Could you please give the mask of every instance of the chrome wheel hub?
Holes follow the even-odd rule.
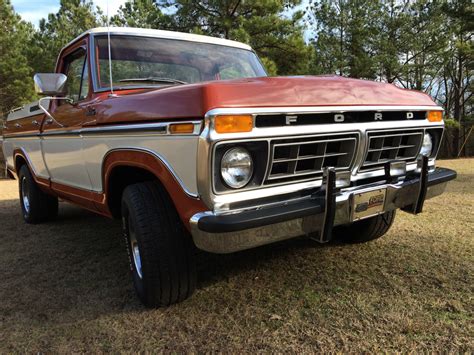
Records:
[[[135,269],[140,279],[142,279],[142,268],[141,257],[138,242],[136,238],[136,234],[133,223],[129,216],[128,221],[128,228],[130,247],[132,259],[135,267]]]
[[[29,194],[29,190],[28,185],[26,179],[26,177],[23,177],[21,181],[21,198],[24,209],[27,214],[29,213],[30,209]]]

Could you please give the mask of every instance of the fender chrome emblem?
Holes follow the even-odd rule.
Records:
[[[286,125],[291,125],[293,123],[297,123],[297,121],[298,117],[296,116],[286,116]]]

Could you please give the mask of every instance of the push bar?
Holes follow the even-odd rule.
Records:
[[[401,209],[404,211],[413,214],[418,214],[422,212],[424,204],[426,197],[428,185],[428,171],[429,167],[428,164],[429,160],[427,156],[422,156],[421,161],[421,169],[419,178],[419,182],[418,195],[416,201],[413,203]]]
[[[334,224],[336,208],[336,171],[334,167],[327,167],[324,172],[324,176],[325,180],[324,184],[325,188],[325,207],[323,225],[322,230],[321,228],[319,243],[326,243],[330,241],[332,237],[332,232]]]

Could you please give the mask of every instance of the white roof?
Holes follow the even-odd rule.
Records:
[[[170,39],[180,40],[213,44],[239,48],[248,50],[252,50],[249,45],[239,42],[220,38],[201,35],[178,32],[161,30],[137,28],[125,27],[100,27],[91,29],[83,33],[65,46],[64,49],[80,38],[87,34],[107,34],[109,30],[112,35],[129,35]]]

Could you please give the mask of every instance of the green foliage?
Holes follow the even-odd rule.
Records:
[[[277,64],[270,59],[265,57],[260,57],[260,59],[265,68],[267,73],[269,76],[273,76],[277,75]]]
[[[31,50],[28,56],[31,67],[37,72],[50,72],[54,71],[57,57],[61,49],[74,38],[89,29],[96,27],[100,24],[100,17],[103,13],[98,9],[94,10],[94,6],[92,0],[61,0],[58,13],[48,15],[48,19],[42,19],[39,25],[39,29],[33,36],[31,46]]]
[[[311,11],[316,21],[317,36],[313,41],[316,62],[313,66],[313,71],[323,73],[335,73],[352,77],[374,79],[376,75],[375,57],[376,53],[374,49],[376,36],[378,28],[375,19],[379,18],[382,13],[381,8],[376,0],[362,0],[358,1],[342,0],[320,0],[311,6]]]
[[[118,14],[112,17],[110,22],[113,25],[125,27],[151,28],[160,29],[166,29],[169,25],[169,20],[167,16],[163,15],[155,0],[133,0],[127,2],[119,8]]]
[[[20,16],[14,13],[13,9],[9,0],[0,0],[0,83],[0,117],[13,108],[19,106],[29,100],[34,94],[33,88],[31,81],[32,70],[27,63],[27,49],[32,26],[21,20]]]
[[[454,119],[452,118],[448,118],[444,119],[445,126],[448,128],[455,128],[459,129],[460,127],[460,123]]]

